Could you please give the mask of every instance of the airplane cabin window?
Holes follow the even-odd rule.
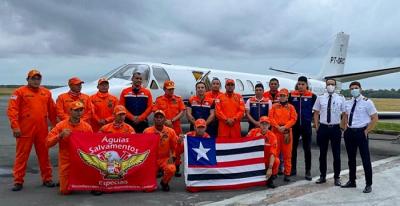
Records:
[[[149,74],[150,68],[148,65],[140,64],[130,64],[123,67],[113,74],[109,79],[114,78],[124,79],[127,80],[131,80],[132,76],[133,73],[137,72],[141,73],[142,77],[142,85],[146,88],[149,80]]]
[[[241,91],[245,90],[244,89],[244,86],[241,80],[240,79],[236,79],[237,88]]]
[[[150,86],[150,90],[151,89],[155,90],[159,88],[157,84],[153,79]]]
[[[163,85],[166,80],[170,80],[170,79],[167,72],[166,72],[164,68],[156,66],[154,66],[152,67],[153,71],[153,74],[157,81],[159,85]]]
[[[249,88],[249,90],[254,91],[255,89],[253,83],[249,80],[246,81]]]

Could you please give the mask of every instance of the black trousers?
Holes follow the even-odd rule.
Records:
[[[304,152],[305,163],[305,167],[306,171],[310,171],[311,169],[311,141],[312,133],[311,122],[307,123],[303,123],[302,125],[297,124],[293,126],[293,135],[292,156],[292,171],[297,171],[296,166],[297,168],[297,149],[300,137],[301,135],[302,139],[302,144]]]
[[[256,127],[253,123],[249,121],[248,124],[249,124],[248,131],[248,132],[252,129]]]
[[[364,130],[367,128],[362,128],[354,129],[348,128],[344,133],[344,138],[347,152],[348,156],[349,176],[349,180],[355,182],[356,178],[356,162],[357,148],[359,148],[365,175],[366,185],[368,186],[372,185],[372,169],[369,149],[368,136],[365,136]]]
[[[338,125],[328,125],[320,124],[320,126],[317,132],[317,143],[320,149],[319,163],[320,175],[322,177],[326,177],[327,165],[327,153],[329,144],[329,140],[331,143],[331,148],[333,156],[333,158],[334,178],[338,178],[340,177],[341,165],[340,155],[341,145],[341,133],[340,126]]]
[[[146,120],[143,121],[138,123],[139,124],[134,124],[134,122],[127,118],[125,118],[125,123],[126,123],[133,127],[134,128],[136,133],[143,133],[144,130],[149,127],[148,121]]]

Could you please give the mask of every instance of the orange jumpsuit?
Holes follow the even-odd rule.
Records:
[[[79,100],[84,104],[85,110],[84,108],[84,113],[81,119],[81,120],[85,121],[90,124],[90,121],[92,117],[93,111],[92,105],[90,101],[90,97],[86,94],[80,93],[79,96],[74,96],[71,92],[67,92],[59,95],[56,101],[57,112],[57,116],[61,122],[63,120],[68,120],[70,115],[70,104],[75,101]]]
[[[292,141],[293,143],[292,130],[291,129],[296,122],[297,118],[297,114],[294,106],[288,103],[284,106],[279,103],[275,103],[269,113],[269,117],[271,121],[272,129],[273,133],[277,136],[278,142],[278,149],[276,154],[280,154],[282,151],[284,163],[284,175],[290,175],[291,171]],[[283,126],[290,131],[288,131],[290,136],[290,141],[288,144],[284,144],[284,134],[277,129],[281,126]]]
[[[205,93],[205,97],[208,98],[212,98],[214,100],[220,95],[224,93],[217,91],[219,92],[209,91]]]
[[[176,95],[174,95],[171,97],[169,97],[165,95],[157,97],[153,107],[153,111],[160,110],[162,110],[165,114],[166,120],[170,120],[184,110],[185,110],[185,106],[181,97]],[[179,119],[174,122],[173,123],[173,128],[176,134],[181,134],[182,132],[181,126],[180,119]]]
[[[59,158],[58,162],[59,166],[59,174],[60,190],[61,194],[68,194],[71,192],[68,190],[69,172],[70,161],[69,144],[69,137],[65,137],[61,139],[59,137],[60,133],[65,129],[69,129],[74,132],[93,132],[91,126],[86,122],[81,120],[79,124],[72,124],[69,120],[64,120],[60,122],[52,129],[48,135],[47,140],[47,145],[49,148],[55,145],[59,142],[59,153],[58,158]]]
[[[108,124],[107,124],[101,127],[99,131],[101,133],[112,133],[129,134],[135,134],[135,130],[128,124],[123,122],[121,125],[117,125],[113,122]]]
[[[103,119],[106,120],[106,123],[111,123],[114,119],[113,115],[113,111],[115,106],[118,105],[118,98],[108,93],[104,93],[98,92],[97,93],[91,96],[90,97],[90,102],[92,103],[93,109],[93,116],[91,121],[91,125],[94,132],[97,132],[100,128],[100,127],[105,125],[99,125],[99,120]]]
[[[279,103],[279,91],[275,91],[277,92],[274,94],[271,93],[271,91],[266,91],[265,93],[264,91],[263,97],[268,98],[273,102],[271,103]]]
[[[154,125],[144,130],[143,134],[144,133],[156,134],[160,137],[160,141],[158,149],[158,154],[157,163],[158,167],[157,171],[161,168],[164,174],[162,178],[163,183],[167,184],[175,173],[176,172],[176,168],[174,164],[172,164],[168,163],[169,160],[171,156],[174,152],[176,148],[177,142],[177,138],[178,138],[174,130],[171,128],[164,126],[162,131],[161,132],[156,129]]]
[[[251,130],[250,130],[247,136],[248,137],[258,137],[260,136],[264,137],[265,141],[264,150],[264,157],[265,165],[266,169],[268,169],[270,162],[269,163],[271,155],[275,156],[272,169],[272,173],[273,175],[277,175],[280,162],[279,157],[277,154],[278,148],[278,143],[276,135],[273,132],[269,131],[264,135],[261,133],[261,129],[259,128],[255,128]]]
[[[196,131],[191,131],[185,134],[188,136],[194,137],[200,137],[196,133]],[[209,134],[205,132],[203,136],[201,136],[201,138],[202,137],[205,138],[210,138],[210,135]]]
[[[226,93],[219,95],[215,101],[216,107],[216,115],[219,121],[218,137],[227,138],[225,137],[232,138],[236,138],[241,137],[241,131],[240,122],[244,115],[245,107],[243,99],[240,94],[234,93],[231,95]],[[234,119],[234,125],[230,126],[225,123],[228,118]]]
[[[162,96],[158,96],[153,107],[153,111],[160,110],[164,111],[166,119],[170,120],[173,118],[185,109],[185,106],[181,97],[179,96],[174,95],[171,97],[164,95]],[[181,162],[181,155],[183,154],[184,150],[183,142],[177,142],[177,146],[176,147],[174,157],[175,155],[175,164],[180,166]],[[173,122],[173,128],[176,134],[181,134],[182,130],[181,126],[180,119],[179,119]]]
[[[27,165],[27,163],[32,146],[34,144],[39,163],[42,178],[43,182],[52,180],[52,171],[49,159],[48,149],[46,146],[46,137],[48,133],[48,119],[51,121],[52,125],[56,125],[56,115],[55,104],[52,98],[49,90],[43,87],[36,89],[26,86],[22,86],[14,91],[14,92],[10,98],[7,113],[10,122],[11,128],[14,131],[21,130],[21,136],[16,139],[16,157],[13,170],[14,179],[14,183],[23,184]]]

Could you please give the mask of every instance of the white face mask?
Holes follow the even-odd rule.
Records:
[[[328,85],[326,88],[328,93],[333,93],[335,90],[335,86],[333,85]]]
[[[357,97],[360,95],[360,89],[354,89],[352,90],[351,91],[351,95],[356,98]]]

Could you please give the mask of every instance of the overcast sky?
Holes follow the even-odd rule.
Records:
[[[400,1],[379,1],[375,0],[345,1],[332,0],[264,1],[217,1],[213,0],[193,1],[184,0],[178,1],[106,1],[72,0],[2,0],[0,4],[0,69],[3,76],[0,84],[24,84],[27,71],[32,67],[37,67],[44,75],[43,84],[64,85],[70,76],[78,76],[87,82],[95,79],[120,65],[137,61],[164,62],[183,65],[209,67],[219,69],[267,74],[267,68],[288,69],[304,73],[317,74],[336,34],[341,31],[350,35],[350,40],[345,68],[345,72],[355,72],[396,66],[400,66]],[[400,74],[392,74],[361,81],[365,88],[400,88],[398,82]]]

